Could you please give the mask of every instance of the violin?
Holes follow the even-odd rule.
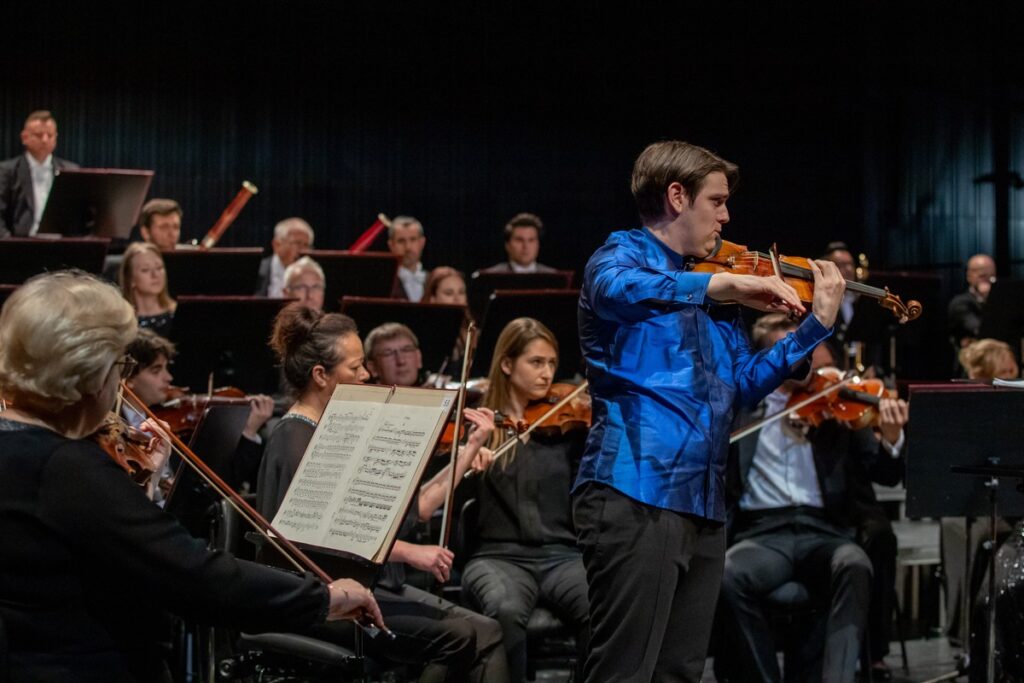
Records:
[[[201,394],[188,393],[186,389],[179,387],[171,387],[169,399],[153,410],[160,420],[168,423],[172,432],[181,437],[194,432],[205,410],[212,405],[248,405],[249,401],[245,392],[235,387],[228,386],[215,389],[211,393]]]
[[[106,415],[102,424],[90,437],[94,441],[120,466],[124,469],[135,482],[141,486],[146,487],[158,467],[158,462],[154,455],[154,449],[159,438],[152,437],[137,429],[130,427],[124,419],[112,410]]]
[[[592,416],[592,409],[589,397],[580,387],[586,388],[586,384],[577,386],[565,383],[553,383],[544,398],[529,403],[525,409],[523,418],[514,422],[507,418],[496,419],[496,427],[520,436],[528,432],[535,432],[552,435],[565,434],[571,431],[590,428]]]
[[[813,300],[814,286],[813,272],[810,267],[808,258],[779,255],[774,244],[769,254],[750,250],[745,246],[719,239],[719,244],[714,253],[696,264],[691,272],[712,273],[731,273],[765,277],[778,276],[796,291],[802,302],[810,304]],[[923,306],[918,302],[910,299],[905,305],[898,296],[889,292],[888,288],[876,288],[861,282],[846,280],[846,290],[877,300],[880,306],[891,311],[901,324],[915,319],[921,315]]]
[[[817,427],[827,420],[834,419],[841,425],[854,430],[877,425],[879,415],[877,409],[881,398],[896,398],[896,392],[886,388],[882,380],[854,378],[843,384],[843,373],[836,367],[825,367],[815,370],[807,387],[794,392],[787,403],[786,409],[791,418],[810,426]]]

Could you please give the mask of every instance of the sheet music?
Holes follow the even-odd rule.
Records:
[[[413,494],[424,466],[454,401],[454,392],[403,388],[393,390],[389,387],[339,385],[324,413],[274,521],[274,526],[291,540],[351,553],[375,562],[383,562],[382,552],[390,543],[390,534],[400,526],[404,511]]]

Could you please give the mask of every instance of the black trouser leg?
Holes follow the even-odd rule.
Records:
[[[867,627],[870,634],[870,661],[875,662],[882,661],[889,652],[889,644],[892,639],[891,631],[897,552],[897,540],[888,519],[872,517],[861,522],[858,534],[858,542],[867,554],[871,562],[873,572],[871,590],[871,600],[868,616]]]

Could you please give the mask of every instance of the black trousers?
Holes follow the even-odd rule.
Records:
[[[494,620],[453,604],[434,595],[404,584],[399,593],[377,588],[374,593],[386,625],[398,636],[392,642],[384,638],[363,639],[366,655],[381,660],[425,666],[419,679],[420,683],[433,683],[470,681],[484,683],[508,683],[508,672],[500,625]],[[351,627],[345,622],[332,622],[318,628],[312,635],[344,643],[351,640]]]
[[[889,652],[889,644],[892,639],[891,627],[894,604],[897,549],[897,541],[890,522],[884,515],[871,515],[862,519],[858,526],[858,542],[870,559],[873,571],[870,603],[867,626],[870,635],[869,652],[871,662],[881,661]]]
[[[850,682],[854,680],[870,597],[872,568],[866,553],[851,539],[802,524],[790,524],[745,537],[727,551],[720,603],[723,620],[729,631],[729,656],[740,681],[752,683],[759,681],[774,683],[781,680],[771,626],[761,600],[782,584],[795,580],[805,585],[812,594],[827,596],[828,612],[825,625],[825,647],[820,680],[831,683]]]
[[[722,574],[725,549],[725,529],[719,524],[639,503],[609,487],[589,483],[578,492],[574,501],[574,520],[586,570],[591,608],[591,651],[585,666],[585,680],[594,683],[621,681],[701,681]]]
[[[471,559],[463,572],[463,586],[482,613],[499,621],[504,635],[505,651],[508,657],[510,682],[519,683],[526,680],[527,658],[527,625],[531,614],[539,602],[548,608],[562,621],[575,630],[581,666],[588,650],[589,618],[586,578],[581,556],[575,551],[545,557],[531,556],[525,552],[517,553],[511,551],[504,555],[487,554]]]

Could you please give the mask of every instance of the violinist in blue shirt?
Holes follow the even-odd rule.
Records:
[[[779,278],[727,273],[692,273],[694,261],[712,256],[720,244],[722,227],[729,219],[726,203],[738,179],[737,166],[704,149],[678,140],[650,144],[635,161],[631,186],[645,227],[612,234],[586,265],[579,307],[580,338],[592,390],[594,418],[574,489],[574,519],[587,573],[591,603],[591,649],[585,669],[586,681],[700,681],[723,570],[725,546],[724,476],[730,426],[735,406],[756,404],[788,378],[806,374],[812,349],[831,335],[846,283],[833,262],[810,262],[814,277],[813,311],[799,327],[769,349],[756,353],[752,350],[735,304],[742,304],[766,311],[807,312],[795,291]]]

